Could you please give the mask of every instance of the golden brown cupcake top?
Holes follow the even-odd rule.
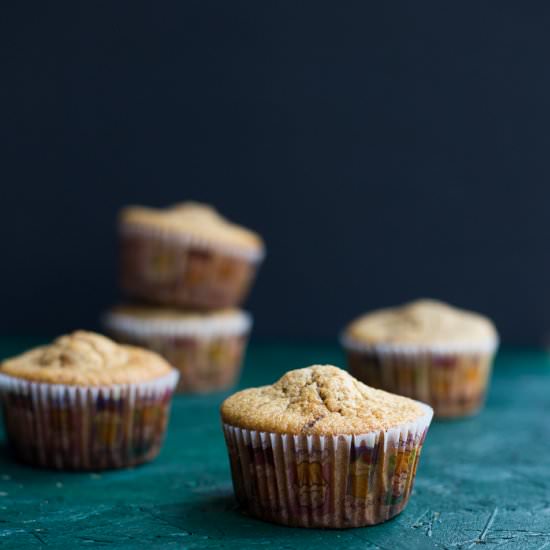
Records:
[[[52,344],[30,350],[17,357],[6,360],[0,364],[0,374],[37,382],[81,386],[103,386],[144,382],[159,379],[173,371],[172,367],[157,354],[137,347],[119,345],[104,336],[91,332],[77,331],[57,338]]]
[[[383,309],[366,314],[350,324],[344,334],[344,341],[375,345],[397,345],[426,347],[433,346],[452,346],[467,347],[479,345],[488,347],[496,345],[498,338],[495,327],[489,319],[476,313],[459,309],[435,300],[418,300],[399,307]]]
[[[243,390],[226,399],[221,408],[222,419],[227,424],[250,430],[294,434],[339,435],[356,435],[388,429],[420,419],[430,410],[416,401],[372,388],[358,381],[345,371],[330,365],[317,365],[288,372],[273,385]]]
[[[257,233],[230,222],[222,216],[212,207],[204,204],[193,202],[185,202],[163,209],[159,209],[137,206],[126,207],[122,211],[120,217],[123,226],[134,226],[145,227],[166,232],[171,234],[185,236],[214,245],[240,248],[247,251],[261,253],[264,247],[262,239]]]

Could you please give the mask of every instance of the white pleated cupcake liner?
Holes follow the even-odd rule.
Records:
[[[475,413],[483,406],[491,373],[493,357],[498,347],[498,339],[478,344],[457,344],[428,346],[410,345],[374,345],[359,343],[343,336],[341,342],[348,355],[349,368],[352,375],[369,385],[428,403],[434,408],[436,417],[447,418],[467,416]]]
[[[104,319],[107,331],[118,341],[151,349],[161,355],[181,373],[176,391],[180,393],[205,393],[225,390],[235,385],[241,371],[243,359],[252,323],[252,317],[244,311],[237,311],[232,317],[213,319],[193,320],[188,323],[184,320],[161,320],[142,320],[136,317],[114,313],[107,314]]]
[[[225,244],[226,243],[219,243],[187,233],[178,233],[169,231],[159,228],[124,222],[120,224],[119,230],[121,235],[136,235],[151,236],[158,239],[200,249],[205,249],[225,255],[241,258],[254,263],[258,263],[262,261],[265,256],[265,251],[263,248],[253,249]]]
[[[99,470],[132,466],[153,459],[159,452],[163,441],[170,410],[171,398],[180,375],[174,370],[166,376],[155,380],[133,384],[98,387],[85,387],[29,381],[6,375],[0,375],[0,398],[2,403],[4,421],[8,440],[17,458],[32,465],[58,469],[85,470]]]
[[[385,354],[411,356],[422,355],[441,356],[467,354],[477,355],[482,354],[494,354],[498,348],[499,342],[498,338],[488,339],[482,342],[473,342],[461,341],[445,343],[424,344],[410,343],[382,343],[376,344],[361,342],[342,334],[340,338],[341,345],[347,350],[381,355]]]
[[[103,324],[109,331],[144,338],[157,337],[180,338],[189,338],[207,340],[230,336],[242,336],[248,334],[252,325],[252,318],[249,313],[239,310],[218,315],[214,313],[200,317],[175,319],[167,318],[141,318],[132,314],[114,311],[107,312],[103,317]]]
[[[378,524],[388,520],[404,510],[411,493],[422,446],[433,415],[432,409],[421,403],[424,413],[418,420],[391,429],[359,435],[320,436],[316,435],[294,435],[254,431],[224,424],[224,431],[229,454],[233,482],[236,498],[246,513],[264,520],[291,526],[315,528],[347,528]]]

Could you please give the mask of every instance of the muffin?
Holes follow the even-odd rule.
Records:
[[[264,244],[256,233],[229,222],[209,206],[191,202],[187,202],[164,209],[157,209],[141,207],[127,207],[120,213],[120,282],[122,289],[128,296],[163,305],[188,308],[211,309],[220,309],[238,306],[243,302],[249,290],[258,266],[264,255]]]
[[[164,356],[180,373],[177,391],[184,392],[204,392],[224,390],[234,385],[240,373],[242,361],[252,321],[250,315],[240,310],[230,309],[207,312],[185,312],[172,309],[163,309],[133,306],[120,306],[113,309],[107,313],[104,320],[107,330],[116,340],[148,348]]]
[[[221,408],[223,427],[228,448],[234,488],[239,503],[246,512],[261,519],[291,526],[333,528],[359,527],[383,522],[400,513],[406,505],[411,492],[421,450],[433,413],[431,408],[413,400],[368,387],[338,367],[318,365],[288,372],[273,385],[239,391],[224,401]]]
[[[498,344],[498,337],[493,322],[478,314],[458,309],[434,300],[419,300],[400,307],[378,310],[363,316],[351,323],[343,333],[342,342],[347,352],[349,367],[352,374],[369,385],[416,399],[431,404],[437,417],[459,417],[477,413],[484,403],[494,355]]]
[[[18,459],[32,465],[59,469],[98,470],[131,466],[153,459],[160,450],[167,424],[172,393],[177,383],[178,373],[163,359],[155,353],[135,347],[118,345],[104,336],[90,332],[78,331],[58,338],[52,344],[34,349],[0,364],[0,395],[8,441]]]

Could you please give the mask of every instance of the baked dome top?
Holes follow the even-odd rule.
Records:
[[[290,371],[272,385],[248,389],[236,393],[225,400],[221,408],[222,419],[227,424],[251,430],[293,434],[338,435],[356,435],[388,429],[417,420],[428,413],[429,407],[410,399],[372,388],[360,382],[345,371],[331,365],[316,365],[305,368]]]
[[[353,321],[344,332],[344,339],[351,343],[355,342],[374,345],[386,344],[390,345],[435,346],[439,345],[466,346],[485,345],[490,347],[496,345],[498,337],[494,324],[486,317],[476,313],[456,308],[439,301],[425,299],[412,302],[399,307],[381,309],[366,314]]]
[[[120,345],[102,335],[84,331],[77,331],[57,338],[52,344],[33,349],[13,358],[3,361],[0,365],[0,374],[37,382],[81,386],[103,386],[151,381],[169,374],[174,370],[165,360],[155,353],[138,347]]]
[[[128,206],[121,211],[120,220],[123,227],[128,226],[146,227],[172,234],[185,236],[214,245],[216,244],[243,249],[243,250],[261,253],[264,247],[262,239],[257,233],[229,221],[221,215],[211,206],[195,202],[183,202],[167,208],[159,209],[137,206]]]

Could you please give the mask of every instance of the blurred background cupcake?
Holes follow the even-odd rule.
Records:
[[[246,298],[258,266],[264,255],[264,246],[261,238],[254,232],[229,222],[210,206],[192,202],[186,202],[164,209],[157,209],[142,207],[128,207],[122,210],[119,221],[120,247],[120,282],[122,290],[130,297],[154,303],[187,308],[215,309],[239,306]]]
[[[414,398],[430,404],[438,417],[459,417],[476,413],[484,403],[494,355],[498,345],[498,335],[492,322],[482,315],[458,309],[434,300],[420,300],[398,307],[379,310],[367,314],[352,322],[345,330],[342,336],[342,343],[347,353],[349,367],[352,374],[369,385]]]
[[[129,297],[142,303],[114,308],[104,316],[104,326],[119,341],[143,346],[162,354],[181,374],[177,391],[189,393],[219,391],[233,386],[238,378],[252,321],[249,314],[237,308],[247,296],[265,251],[261,237],[254,232],[227,221],[211,206],[194,202],[184,202],[165,209],[156,209],[136,206],[124,208],[119,217],[120,257],[120,282],[123,292]]]
[[[181,374],[177,390],[181,392],[203,392],[224,390],[234,385],[238,378],[252,322],[251,316],[246,312],[235,309],[218,310],[207,312],[189,312],[173,309],[142,306],[120,306],[108,311],[104,318],[105,327],[110,334],[119,341],[149,348],[164,356]]]

